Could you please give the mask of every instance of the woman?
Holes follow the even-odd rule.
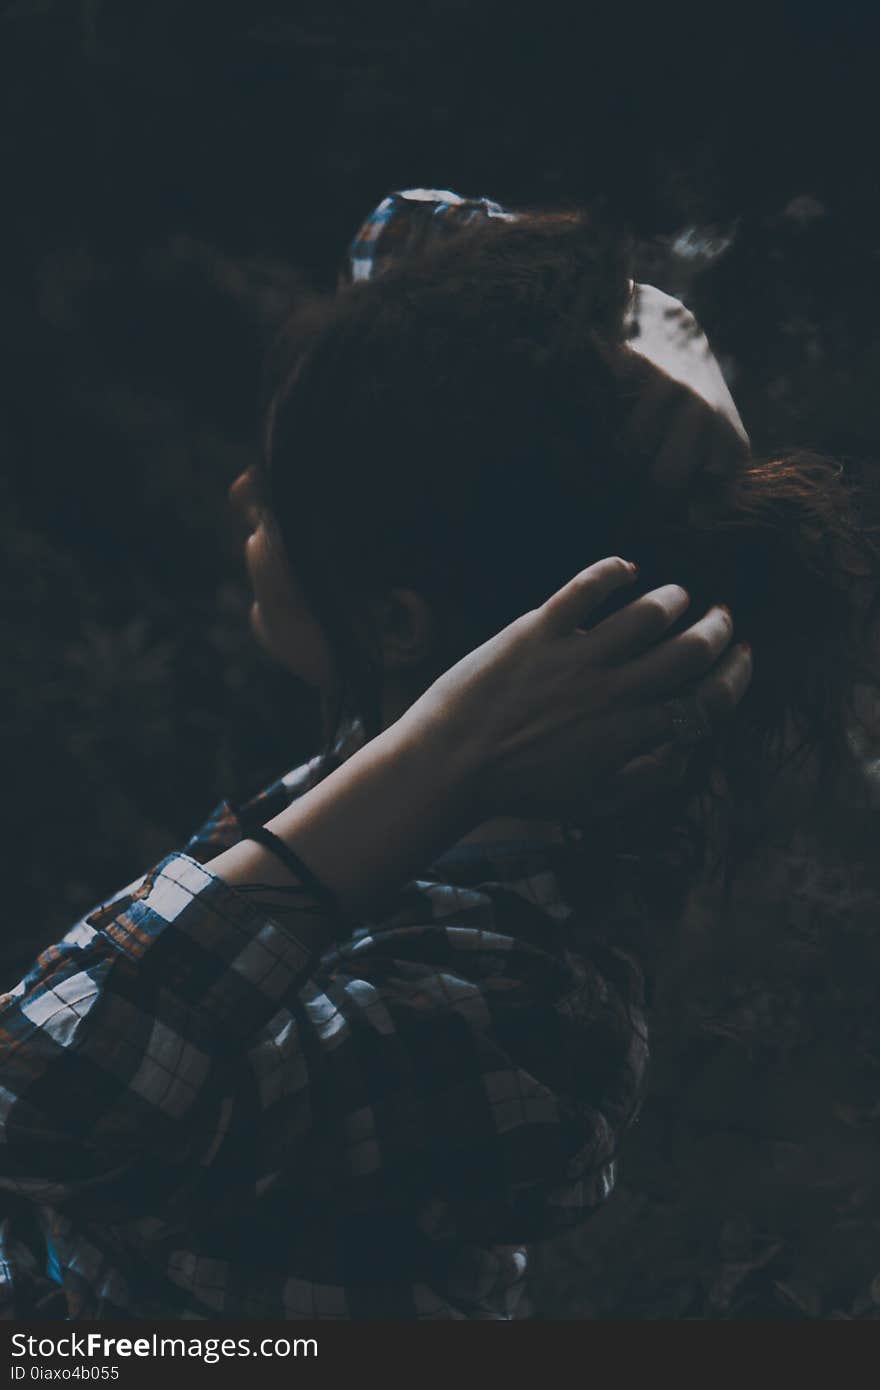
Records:
[[[646,1052],[638,969],[599,938],[600,904],[619,867],[715,787],[736,806],[772,757],[819,733],[831,753],[842,730],[864,546],[834,469],[786,463],[731,469],[730,436],[704,408],[687,467],[668,450],[674,384],[627,346],[630,287],[621,258],[579,214],[483,219],[311,310],[280,347],[262,474],[234,486],[247,525],[254,631],[267,648],[323,694],[329,749],[236,812],[225,805],[193,840],[47,950],[3,1003],[1,1181],[33,1202],[69,1315],[411,1318],[514,1317],[526,1277],[527,1243],[581,1219],[611,1191],[617,1146],[643,1095]],[[9,1272],[16,1300],[43,1274],[20,1256]]]

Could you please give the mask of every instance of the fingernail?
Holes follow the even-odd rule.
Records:
[[[635,562],[629,560],[628,565],[635,576],[639,573],[639,565]]]

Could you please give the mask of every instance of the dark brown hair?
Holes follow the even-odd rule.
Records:
[[[630,292],[625,250],[581,213],[542,213],[467,229],[456,240],[404,261],[374,280],[309,307],[278,348],[267,438],[265,484],[291,563],[333,650],[340,682],[334,716],[355,713],[376,731],[382,673],[364,599],[399,583],[418,589],[430,602],[439,624],[438,666],[450,663],[595,559],[616,552],[640,562],[643,590],[671,581],[691,591],[693,616],[716,600],[731,604],[739,636],[752,642],[755,676],[740,715],[695,764],[685,797],[707,784],[711,767],[722,770],[727,790],[740,803],[756,801],[768,773],[797,751],[813,750],[820,768],[831,769],[844,747],[848,698],[865,653],[865,628],[875,597],[877,551],[853,490],[838,464],[806,454],[761,461],[747,458],[727,477],[698,471],[685,488],[662,487],[653,479],[651,454],[629,445],[627,427],[651,369],[627,346],[625,321]]]

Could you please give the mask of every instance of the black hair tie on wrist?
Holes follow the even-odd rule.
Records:
[[[310,890],[326,909],[335,914],[339,914],[339,906],[334,894],[318,878],[289,846],[284,843],[280,838],[263,826],[249,830],[244,837],[260,844],[282,861],[302,885]]]

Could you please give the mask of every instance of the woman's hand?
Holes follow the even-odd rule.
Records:
[[[644,796],[662,784],[682,747],[734,710],[749,681],[752,663],[747,648],[730,648],[732,621],[728,610],[716,606],[678,636],[666,635],[690,603],[685,590],[670,584],[585,629],[604,601],[635,577],[634,567],[619,559],[606,559],[579,574],[538,609],[524,615],[450,669],[399,719],[267,824],[330,889],[345,912],[359,914],[484,820],[504,812],[561,819],[573,811],[589,816],[598,804]],[[290,871],[263,847],[246,840],[221,854],[207,866],[233,886],[270,890],[289,885]],[[307,904],[294,915],[297,939],[319,951],[338,927]]]
[[[680,767],[682,746],[706,734],[736,708],[752,676],[749,648],[731,645],[733,623],[729,609],[716,605],[684,631],[670,638],[665,634],[688,609],[689,596],[674,584],[650,592],[591,628],[590,621],[608,598],[635,578],[636,568],[620,558],[609,558],[584,570],[537,609],[521,617],[443,674],[402,718],[412,741],[422,735],[445,749],[451,764],[460,768],[477,821],[497,814],[561,817],[575,810],[585,814],[600,797],[604,803],[642,796],[659,786]]]

